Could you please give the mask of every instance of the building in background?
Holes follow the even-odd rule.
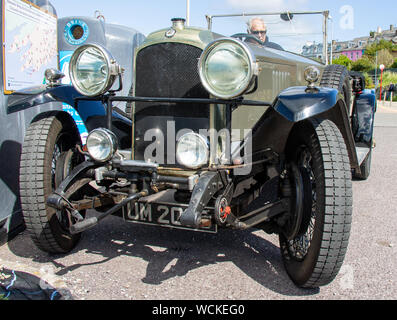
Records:
[[[342,55],[344,55],[353,61],[356,61],[362,57],[365,51],[366,46],[369,44],[367,37],[359,37],[361,38],[356,38],[350,41],[338,42],[334,41],[333,44],[333,59],[335,59],[341,56]]]
[[[365,48],[370,45],[381,40],[389,41],[396,45],[397,45],[397,27],[390,25],[389,29],[383,31],[379,26],[377,31],[372,31],[369,36],[358,37],[348,41],[332,41],[332,54],[334,60],[342,55],[344,55],[353,61],[356,61],[362,57],[365,52]],[[302,55],[314,59],[323,59],[323,44],[321,43],[309,42],[302,47]],[[328,50],[328,54],[331,55],[331,43],[329,43]]]
[[[323,58],[323,43],[309,42],[303,46],[301,54],[306,57],[317,60],[322,60]]]

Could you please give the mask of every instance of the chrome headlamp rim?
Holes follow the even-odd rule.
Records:
[[[107,129],[103,128],[99,128],[92,130],[88,135],[86,144],[88,153],[93,160],[97,162],[103,163],[108,161],[112,159],[116,152],[118,148],[118,144],[116,135],[111,131]],[[108,155],[108,156],[103,159],[99,159],[94,156],[93,155],[89,148],[88,143],[90,138],[93,133],[99,133],[105,137],[109,141],[110,147],[110,151]]]
[[[234,38],[220,38],[208,44],[204,50],[199,60],[198,67],[199,74],[201,81],[205,89],[211,94],[216,97],[220,99],[230,99],[238,97],[244,94],[251,86],[255,78],[258,74],[258,70],[256,60],[250,48],[245,43],[238,39]],[[231,43],[240,47],[245,53],[249,63],[249,72],[248,77],[249,81],[239,90],[227,95],[218,93],[208,84],[204,70],[206,60],[211,52],[219,45],[224,43]]]
[[[176,147],[175,153],[176,155],[176,159],[179,164],[187,168],[192,169],[199,169],[206,165],[208,163],[210,154],[210,144],[208,139],[202,135],[199,134],[194,132],[188,132],[180,137],[177,142]],[[194,136],[198,138],[205,146],[205,156],[204,159],[206,160],[199,164],[195,165],[189,165],[185,163],[184,162],[181,158],[179,153],[178,152],[178,147],[180,143],[183,139],[187,137],[188,136]]]
[[[75,89],[81,94],[88,97],[95,97],[105,93],[112,87],[115,81],[116,77],[121,73],[121,69],[109,51],[105,48],[98,44],[90,43],[77,48],[74,52],[71,58],[69,66],[69,72],[70,78]],[[98,50],[105,60],[108,72],[107,75],[106,80],[102,88],[93,93],[89,93],[81,88],[79,84],[78,80],[76,76],[77,72],[77,59],[81,56],[83,52],[92,48]]]

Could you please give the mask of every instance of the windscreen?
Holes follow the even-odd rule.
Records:
[[[241,38],[245,41],[260,44],[274,48],[291,52],[305,56],[323,62],[326,60],[323,52],[324,34],[323,29],[325,20],[327,21],[327,41],[331,42],[332,36],[332,21],[325,18],[322,12],[315,13],[296,13],[252,14],[229,16],[213,16],[212,23],[212,30],[226,36],[236,36]],[[330,53],[330,42],[328,45],[328,56]]]

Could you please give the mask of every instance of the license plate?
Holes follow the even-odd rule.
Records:
[[[208,227],[193,228],[184,226],[183,227],[179,220],[181,215],[188,206],[172,206],[168,204],[136,202],[135,204],[128,204],[123,209],[123,216],[125,221],[134,223],[160,226],[164,227],[181,229],[212,233],[217,233],[217,226],[215,223]],[[203,210],[203,216],[205,216],[207,212]]]

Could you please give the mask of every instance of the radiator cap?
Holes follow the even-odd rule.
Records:
[[[187,21],[183,18],[175,18],[171,19],[172,23],[172,28],[176,30],[183,30],[185,27],[185,23]]]

